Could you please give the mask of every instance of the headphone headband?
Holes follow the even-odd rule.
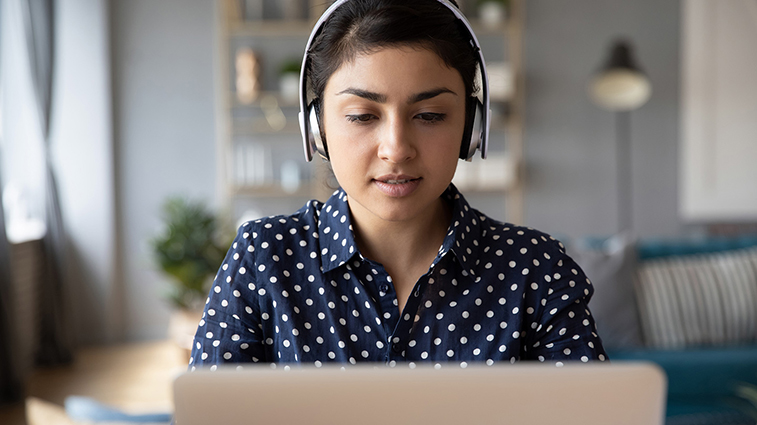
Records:
[[[310,35],[304,52],[300,74],[299,95],[300,110],[299,115],[299,122],[303,141],[306,160],[310,162],[317,151],[324,159],[328,160],[327,154],[315,142],[326,143],[320,139],[320,134],[316,136],[311,128],[308,100],[306,67],[313,42],[331,15],[342,5],[351,0],[336,0],[323,14],[316,23]],[[480,117],[476,117],[476,122],[480,121],[481,129],[479,135],[471,134],[470,145],[466,151],[467,155],[465,159],[470,160],[477,149],[481,149],[481,157],[485,159],[487,155],[490,123],[490,109],[489,84],[484,57],[477,38],[469,22],[456,6],[448,0],[436,0],[451,11],[459,21],[463,23],[467,30],[471,46],[477,54],[481,80],[482,99]]]

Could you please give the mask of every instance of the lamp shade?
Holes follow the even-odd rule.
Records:
[[[600,107],[613,111],[629,111],[639,108],[651,98],[652,89],[650,81],[633,61],[631,47],[627,42],[619,41],[614,44],[609,60],[603,68],[592,80],[589,87],[589,93],[592,100]]]

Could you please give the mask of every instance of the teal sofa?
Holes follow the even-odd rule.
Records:
[[[743,335],[738,342],[711,344],[686,344],[667,349],[650,343],[649,335],[644,335],[644,326],[638,325],[639,337],[637,341],[627,338],[621,341],[612,339],[616,334],[605,336],[602,331],[603,321],[607,322],[605,328],[617,333],[620,328],[623,332],[630,327],[627,320],[612,329],[612,321],[623,314],[611,306],[605,309],[604,317],[595,314],[601,336],[610,343],[605,345],[611,361],[651,361],[662,367],[668,376],[667,425],[757,424],[757,333]],[[639,271],[651,264],[664,264],[668,261],[702,261],[715,258],[721,261],[731,255],[748,255],[757,259],[757,235],[734,237],[713,237],[679,240],[644,240],[632,242],[634,279],[626,282],[607,282],[595,281],[595,298],[590,305],[597,301],[597,311],[602,311],[605,296],[617,296],[623,289],[614,285],[631,285],[635,293],[636,317],[640,322],[644,321],[643,303],[639,296]],[[747,292],[757,294],[757,261],[752,260],[753,270],[746,270],[740,278]],[[589,244],[596,250],[601,250],[602,241],[594,240]],[[600,270],[597,279],[614,279],[606,273],[603,277]],[[623,273],[628,274],[628,258]],[[752,329],[757,329],[757,324],[747,324]],[[588,276],[594,281],[590,270],[586,270]],[[672,290],[673,298],[679,292]],[[604,260],[611,260],[611,253]],[[623,280],[615,275],[614,280]],[[752,391],[752,400],[747,394]],[[588,267],[593,268],[590,260]]]

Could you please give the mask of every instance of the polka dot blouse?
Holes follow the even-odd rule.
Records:
[[[399,308],[392,280],[382,265],[360,255],[352,230],[346,194],[340,189],[326,202],[311,201],[293,215],[269,217],[243,224],[215,279],[196,334],[189,368],[227,363],[255,362],[323,364],[327,362],[354,363],[366,361],[414,366],[419,362],[453,362],[463,367],[475,362],[490,364],[530,359],[550,362],[604,360],[606,355],[587,304],[593,292],[592,284],[565,251],[563,245],[544,233],[495,221],[471,208],[453,185],[442,195],[453,205],[453,217],[449,230],[428,272],[418,280],[402,312]]]

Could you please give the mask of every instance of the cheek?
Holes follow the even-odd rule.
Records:
[[[333,168],[338,168],[347,169],[355,167],[354,163],[365,161],[368,155],[372,153],[373,147],[371,141],[375,137],[369,132],[342,119],[337,118],[335,119],[325,116],[323,121],[325,138]]]
[[[338,182],[343,187],[359,179],[359,175],[367,169],[367,153],[363,152],[365,148],[359,143],[347,137],[342,133],[331,132],[332,137],[326,136],[329,153],[331,167]]]

